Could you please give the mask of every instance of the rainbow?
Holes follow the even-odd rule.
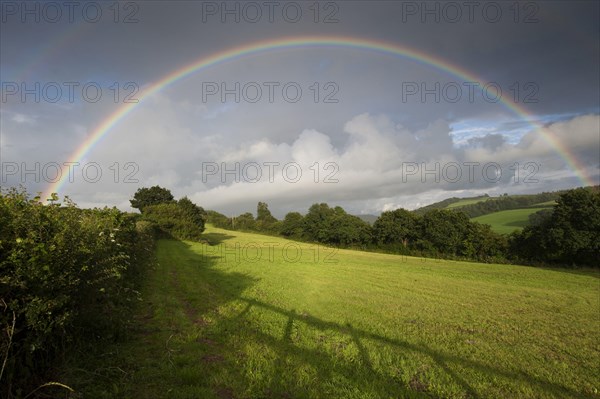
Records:
[[[69,158],[69,162],[80,162],[109,131],[137,107],[141,105],[146,98],[179,80],[188,76],[200,70],[226,62],[234,61],[249,55],[279,50],[312,47],[332,47],[357,49],[377,52],[394,56],[398,56],[415,61],[453,75],[465,81],[485,83],[480,77],[469,71],[439,57],[402,45],[376,40],[343,36],[294,36],[294,37],[266,40],[255,42],[221,51],[208,56],[204,56],[164,76],[138,93],[138,102],[124,104],[103,120]],[[594,181],[587,177],[584,172],[585,168],[564,144],[559,141],[553,134],[540,123],[522,106],[504,98],[510,96],[505,96],[499,101],[517,115],[527,121],[542,134],[544,138],[564,160],[570,169],[574,171],[584,185],[594,185]],[[47,198],[53,193],[59,193],[62,187],[68,179],[68,175],[64,173],[61,178],[51,184],[43,194],[43,198]]]

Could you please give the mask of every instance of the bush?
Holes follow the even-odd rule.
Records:
[[[42,375],[65,350],[78,339],[89,337],[115,338],[122,332],[128,321],[130,305],[139,298],[137,287],[143,274],[145,265],[152,255],[154,238],[145,230],[136,228],[135,219],[115,208],[82,210],[66,199],[65,206],[40,204],[38,198],[29,199],[25,192],[14,189],[0,195],[0,322],[2,326],[1,361],[7,361],[0,378],[0,396],[6,398],[23,395],[42,382]]]
[[[204,229],[204,219],[195,220],[190,217],[189,211],[178,203],[174,202],[155,205],[149,205],[144,208],[143,220],[153,223],[157,226],[159,235],[163,237],[167,237],[185,240],[199,240]]]

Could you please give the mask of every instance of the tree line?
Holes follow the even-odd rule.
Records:
[[[206,222],[225,229],[258,232],[264,234],[277,235],[300,241],[315,242],[334,246],[418,256],[472,260],[484,262],[599,266],[600,242],[600,192],[598,186],[525,196],[504,196],[459,208],[410,211],[402,209],[383,212],[372,225],[336,206],[332,207],[325,203],[314,203],[304,215],[299,212],[289,212],[281,221],[274,217],[265,202],[258,202],[255,216],[248,211],[232,218],[212,210],[206,211],[185,197],[176,201],[169,190],[156,186],[137,190],[131,205],[141,210],[142,219],[153,224],[160,234],[181,239],[198,240]],[[486,212],[517,208],[556,199],[556,205],[533,214],[527,227],[508,236],[496,233],[487,225],[471,221],[470,217]]]
[[[218,227],[237,230],[245,230],[278,235],[300,241],[315,242],[335,246],[419,256],[472,259],[482,261],[502,261],[502,255],[507,245],[507,238],[491,231],[489,226],[470,221],[466,214],[447,210],[434,210],[422,216],[404,209],[383,212],[372,226],[358,217],[347,213],[343,208],[338,206],[332,207],[325,203],[312,204],[305,216],[298,212],[290,212],[280,221],[274,218],[268,210],[267,204],[259,202],[256,219],[251,213],[245,213],[237,217],[229,218],[214,211],[208,211],[208,222]]]
[[[231,218],[214,211],[207,211],[207,221],[217,227],[233,230],[243,230],[283,236],[292,239],[350,248],[379,251],[418,256],[473,260],[484,262],[573,265],[600,267],[600,194],[597,187],[589,187],[524,197],[509,197],[487,201],[471,209],[508,209],[556,199],[556,206],[531,214],[529,226],[508,236],[496,233],[487,225],[471,221],[470,215],[461,208],[457,210],[435,208],[423,213],[399,209],[383,212],[372,226],[338,206],[332,207],[325,203],[312,204],[305,216],[298,212],[290,212],[280,221],[273,217],[266,203],[258,202],[256,218],[249,212]]]
[[[341,247],[388,252],[408,255],[494,262],[599,266],[600,242],[600,193],[598,187],[581,188],[552,193],[544,193],[528,196],[506,196],[481,202],[456,209],[431,209],[426,212],[401,209],[383,212],[372,226],[358,217],[347,213],[342,207],[319,203],[312,204],[305,215],[298,212],[290,212],[281,220],[274,218],[265,202],[258,202],[255,217],[250,211],[234,217],[228,217],[215,211],[206,211],[185,197],[176,201],[169,190],[155,186],[138,190],[130,204],[141,211],[143,220],[150,222],[161,235],[182,239],[199,240],[206,221],[224,229],[259,232],[265,234],[278,235],[292,239]],[[517,208],[552,200],[558,201],[555,206],[532,214],[527,227],[508,236],[496,233],[487,225],[471,221],[470,217],[485,212]]]

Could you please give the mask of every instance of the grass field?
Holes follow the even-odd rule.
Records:
[[[545,207],[525,208],[501,211],[473,218],[470,220],[477,222],[490,225],[493,231],[504,234],[508,234],[516,230],[520,230],[529,223],[529,215],[549,207]]]
[[[135,321],[136,327],[128,341],[85,355],[69,367],[63,381],[77,388],[85,397],[106,398],[560,398],[600,397],[600,318],[600,278],[591,273],[512,266],[433,260],[345,250],[337,251],[272,237],[208,228],[205,238],[211,245],[167,240],[159,241],[156,267],[150,272]]]

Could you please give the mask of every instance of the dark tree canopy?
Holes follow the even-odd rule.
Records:
[[[470,221],[466,214],[449,210],[444,210],[436,209],[429,212],[420,218],[420,235],[425,242],[424,249],[431,249],[437,253],[442,253],[454,255],[460,255],[463,249],[463,244],[467,236]]]
[[[511,238],[511,248],[522,258],[536,261],[566,264],[573,264],[597,266],[600,261],[600,191],[596,188],[579,188],[562,193],[552,213],[538,213],[531,217],[533,223],[523,229],[521,233],[514,234]]]
[[[374,238],[378,243],[383,244],[401,243],[405,246],[416,237],[417,216],[415,214],[404,209],[395,209],[397,210],[383,212],[373,225],[373,230]]]
[[[187,197],[182,197],[177,203],[181,209],[183,213],[191,222],[199,227],[203,232],[205,222],[207,217],[206,213],[203,208],[199,206],[194,203]]]
[[[268,208],[268,204],[263,202],[258,202],[257,209],[257,215],[256,220],[259,221],[266,223],[273,223],[277,221],[278,220],[274,217],[273,217],[269,209]]]
[[[371,226],[357,216],[347,214],[340,206],[334,209],[334,214],[329,217],[326,223],[326,228],[321,237],[324,243],[337,245],[348,246],[368,244],[371,240]]]
[[[298,212],[289,212],[285,217],[283,221],[281,227],[281,235],[288,237],[300,237],[303,235],[304,225],[304,217]]]
[[[264,232],[274,231],[278,225],[278,220],[273,216],[268,208],[267,203],[263,202],[258,202],[257,207],[256,228],[260,231],[266,231]]]
[[[201,234],[204,230],[204,223],[198,224],[193,221],[189,216],[188,212],[176,202],[172,202],[153,205],[149,205],[144,208],[143,218],[148,221],[154,223],[164,235],[178,239],[191,240],[199,240]]]
[[[247,212],[238,216],[233,219],[233,224],[235,229],[246,230],[252,230],[255,228],[256,222],[252,213],[248,212]]]
[[[130,199],[131,207],[138,209],[142,212],[146,206],[155,205],[172,202],[174,198],[170,190],[161,187],[157,185],[149,188],[144,187],[137,190],[132,200]]]
[[[216,227],[223,228],[227,228],[232,229],[232,218],[228,217],[225,215],[213,210],[209,210],[206,212],[207,216],[207,222],[210,223]]]
[[[304,219],[305,221],[305,232],[309,240],[324,242],[327,236],[328,223],[328,219],[334,215],[334,210],[325,203],[321,203],[319,204],[314,204],[310,207],[308,212]]]
[[[303,221],[303,232],[302,236],[309,240],[329,244],[347,246],[363,245],[368,244],[371,240],[371,226],[358,217],[349,214],[342,208],[338,206],[332,208],[326,203],[312,204],[309,210]],[[298,216],[289,216],[294,219],[298,220]]]

